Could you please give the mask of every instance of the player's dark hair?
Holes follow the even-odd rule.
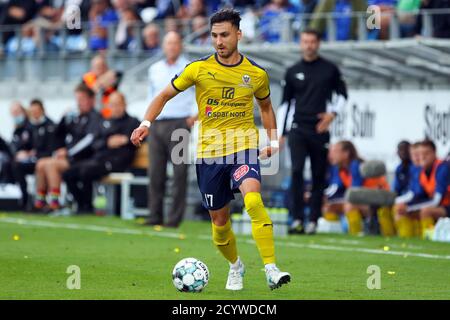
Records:
[[[431,148],[434,151],[432,152],[436,152],[437,149],[435,144],[432,140],[428,139],[426,139],[419,144],[423,147]]]
[[[229,22],[233,25],[237,27],[238,31],[240,28],[240,23],[241,19],[239,11],[229,8],[225,8],[218,11],[211,16],[210,21],[210,27],[211,29],[213,25],[217,23],[225,22]]]
[[[30,103],[30,107],[31,105],[35,105],[39,106],[42,111],[44,111],[44,107],[43,102],[39,99],[32,99]]]
[[[306,28],[301,31],[301,34],[307,34],[314,35],[317,39],[318,40],[322,39],[321,38],[320,33],[316,30],[312,28]]]
[[[75,92],[79,92],[84,93],[90,97],[90,98],[94,98],[95,96],[95,92],[91,89],[83,82],[79,84],[78,84],[76,88],[75,87]]]
[[[342,151],[347,152],[349,156],[349,160],[351,161],[356,160],[363,161],[363,159],[359,156],[356,148],[354,144],[350,141],[346,140],[343,140],[338,142],[338,143],[341,147]]]

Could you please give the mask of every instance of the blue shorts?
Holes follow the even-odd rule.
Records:
[[[202,203],[205,208],[209,210],[217,210],[226,206],[230,201],[234,199],[234,193],[239,192],[239,187],[244,180],[250,178],[254,178],[261,182],[260,166],[258,158],[259,152],[255,149],[249,149],[223,157],[198,159],[196,164],[197,180],[202,197]]]

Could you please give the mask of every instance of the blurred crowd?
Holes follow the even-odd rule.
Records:
[[[201,45],[209,43],[208,30],[208,16],[220,7],[233,6],[242,12],[242,27],[246,41],[280,42],[285,31],[284,17],[289,17],[291,29],[296,35],[300,29],[310,26],[319,31],[325,39],[330,37],[328,33],[326,16],[331,16],[335,24],[335,40],[357,39],[360,20],[353,12],[365,13],[369,5],[377,5],[381,11],[380,29],[368,30],[368,39],[388,39],[392,15],[398,18],[400,37],[410,37],[421,35],[423,30],[422,17],[417,14],[420,9],[450,9],[450,0],[65,0],[0,0],[0,21],[3,52],[12,56],[17,54],[34,55],[40,47],[47,52],[62,50],[69,52],[80,52],[86,50],[98,51],[114,47],[119,50],[128,51],[144,50],[153,53],[160,49],[160,37],[170,31],[176,31],[191,38],[192,43]],[[433,37],[450,38],[450,13],[444,11],[432,17]],[[14,27],[19,27],[18,31]]]

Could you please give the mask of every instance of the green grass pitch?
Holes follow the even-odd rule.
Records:
[[[345,235],[291,236],[276,239],[277,264],[292,275],[292,283],[271,292],[265,282],[265,276],[257,250],[249,236],[238,236],[238,251],[246,266],[244,290],[239,292],[230,292],[224,289],[228,269],[228,265],[213,246],[210,236],[210,224],[205,222],[186,222],[177,230],[169,229],[155,230],[149,227],[139,226],[135,221],[125,221],[112,217],[81,216],[77,217],[51,217],[0,213],[0,299],[225,299],[239,300],[244,299],[450,299],[450,244],[419,240],[404,240],[396,238],[368,237],[352,237]],[[177,292],[171,281],[171,269],[180,259],[193,256],[206,263],[210,271],[210,282],[203,292],[195,294]],[[68,290],[65,283],[70,275],[66,271],[71,264],[81,268],[81,290]],[[370,265],[380,266],[381,289],[369,290],[366,281],[371,275],[366,272]]]

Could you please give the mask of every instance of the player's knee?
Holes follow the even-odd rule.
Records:
[[[261,194],[257,192],[249,192],[245,195],[244,200],[245,206],[248,211],[249,211],[253,209],[264,206],[261,196]]]
[[[344,205],[344,211],[347,212],[352,211],[357,209],[357,207],[351,203],[346,202]]]
[[[41,159],[39,160],[38,160],[35,166],[35,171],[38,172],[42,171],[44,162],[45,162],[45,159]]]
[[[432,216],[432,212],[431,212],[430,208],[422,208],[419,213],[420,214],[420,218],[422,219],[424,218],[428,218]]]
[[[244,203],[247,211],[250,217],[253,221],[256,220],[261,220],[261,222],[267,223],[271,223],[270,217],[268,215],[265,209],[264,210],[264,205],[262,199],[261,194],[257,192],[249,192],[245,195],[244,199]]]
[[[216,225],[213,220],[212,225],[213,242],[217,245],[225,245],[228,240],[231,229],[231,223],[229,219],[222,225]]]
[[[213,226],[222,227],[226,225],[229,220],[229,218],[228,216],[218,215],[216,216],[212,216],[211,218]]]

